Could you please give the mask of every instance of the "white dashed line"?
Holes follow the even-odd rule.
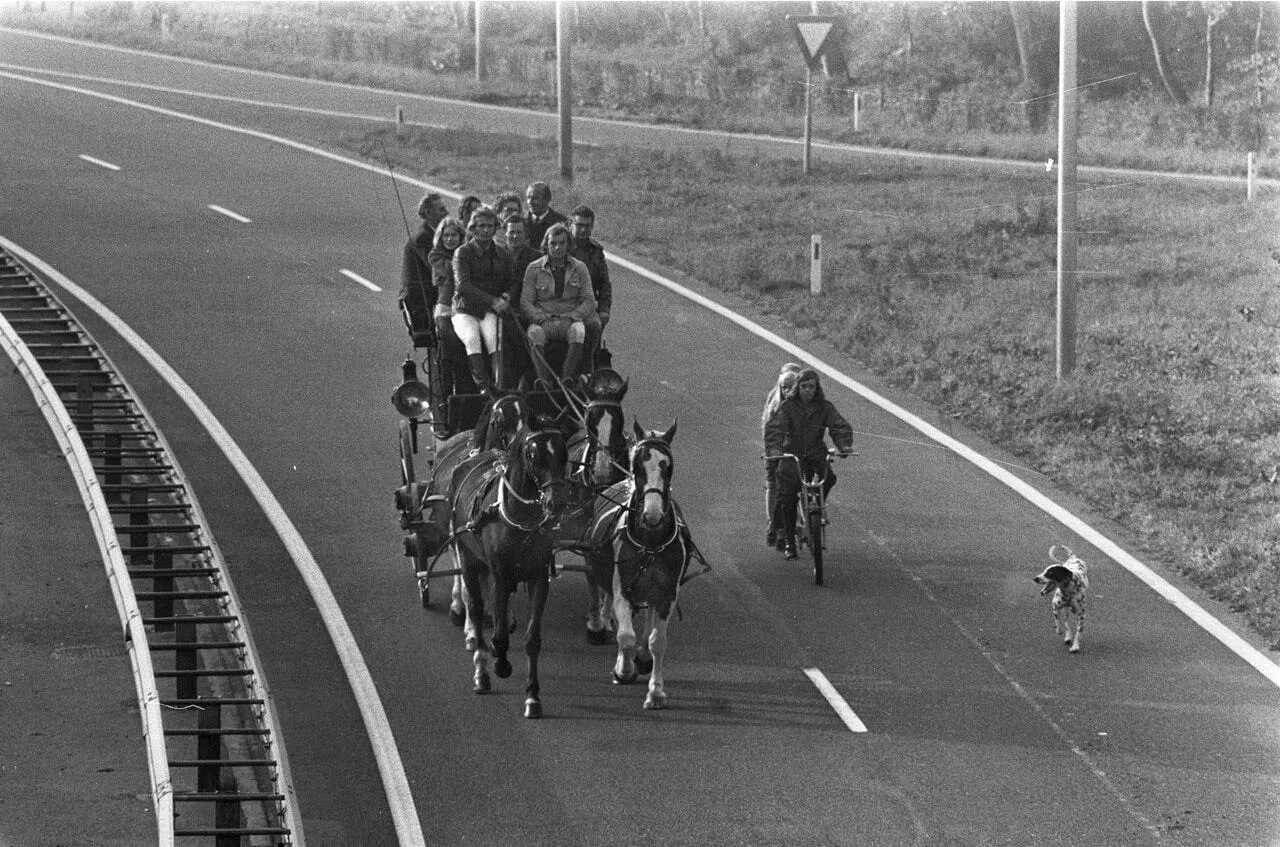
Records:
[[[348,278],[374,292],[382,292],[381,288],[375,284],[353,272],[347,269],[340,269],[340,273]]]
[[[211,204],[206,207],[241,223],[252,223],[250,219],[218,205]]]
[[[820,670],[816,668],[805,668],[804,673],[817,688],[852,733],[867,733],[868,729],[845,700]]]
[[[95,158],[85,154],[79,154],[78,158],[95,165],[109,170],[116,171],[121,170],[120,166]]]

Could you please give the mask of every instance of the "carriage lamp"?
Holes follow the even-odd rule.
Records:
[[[404,417],[413,419],[425,415],[430,409],[430,390],[426,385],[417,379],[417,367],[412,358],[407,358],[402,366],[402,382],[393,392],[391,400],[394,408]]]

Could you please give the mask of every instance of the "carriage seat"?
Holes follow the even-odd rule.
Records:
[[[399,302],[402,318],[409,333],[414,348],[434,348],[437,342],[433,318],[430,309],[423,310],[401,298]]]

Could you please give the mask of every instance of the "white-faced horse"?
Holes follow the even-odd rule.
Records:
[[[452,509],[455,543],[465,585],[468,625],[478,633],[474,657],[476,694],[490,691],[489,662],[492,657],[496,676],[506,679],[513,671],[507,656],[510,643],[509,598],[519,584],[527,585],[530,608],[524,644],[528,665],[525,717],[538,718],[542,715],[538,674],[542,620],[553,562],[552,528],[567,504],[567,451],[562,433],[554,429],[538,431],[522,427],[503,454],[492,451],[461,464],[454,473]],[[486,602],[491,599],[493,627],[490,645],[484,627]]]
[[[630,684],[643,673],[651,674],[644,709],[662,709],[667,703],[663,674],[669,620],[693,549],[688,532],[670,489],[675,465],[671,445],[676,429],[675,423],[665,432],[646,432],[635,423],[636,441],[629,450],[629,478],[608,488],[601,497],[616,503],[599,509],[590,532],[592,548],[586,555],[597,585],[607,586],[617,627],[618,652],[612,675],[615,684]],[[643,622],[638,639],[633,617],[643,612]]]

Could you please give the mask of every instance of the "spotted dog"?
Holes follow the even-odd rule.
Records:
[[[1088,580],[1086,563],[1066,547],[1056,545],[1050,549],[1050,558],[1054,562],[1032,580],[1043,586],[1041,596],[1052,593],[1052,607],[1055,631],[1062,637],[1072,653],[1079,652],[1081,635],[1084,629],[1086,599]],[[1059,550],[1066,550],[1066,557],[1060,560],[1054,553]],[[1075,619],[1074,633],[1070,626],[1073,615]]]

